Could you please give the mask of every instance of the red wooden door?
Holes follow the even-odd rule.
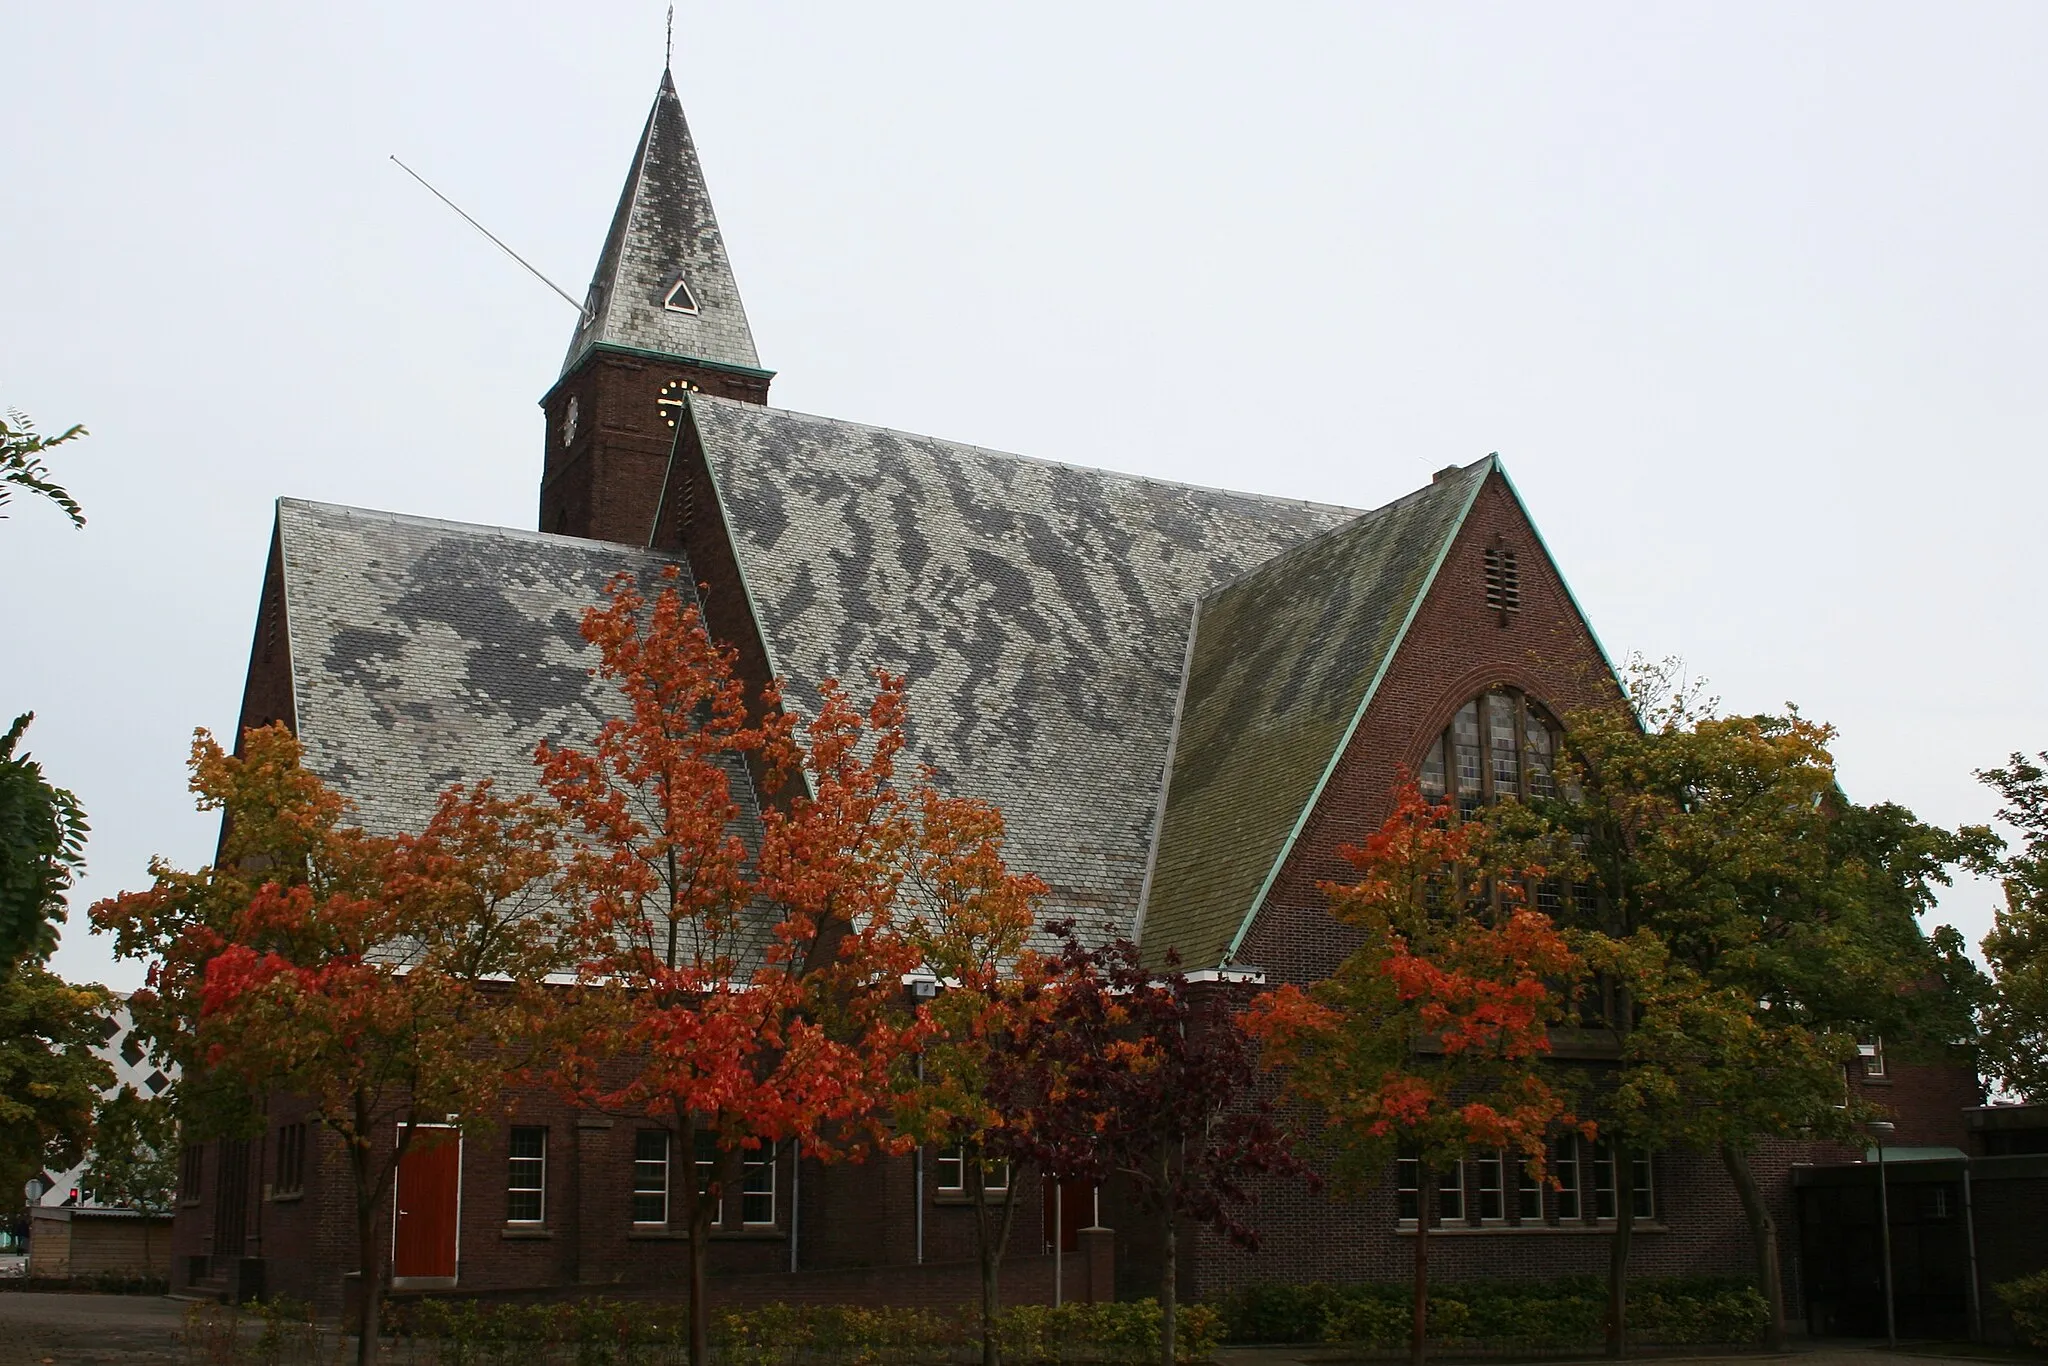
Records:
[[[1079,1248],[1079,1231],[1095,1224],[1095,1189],[1093,1183],[1076,1179],[1058,1183],[1059,1205],[1056,1220],[1054,1201],[1054,1182],[1043,1182],[1042,1209],[1044,1241],[1047,1251],[1052,1251],[1055,1228],[1057,1224],[1061,1252],[1076,1253]]]
[[[460,1162],[460,1141],[454,1130],[433,1130],[419,1133],[399,1165],[396,1183],[397,1213],[394,1236],[393,1277],[398,1278],[453,1278],[456,1274]]]

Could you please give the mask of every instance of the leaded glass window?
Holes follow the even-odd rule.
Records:
[[[1550,713],[1517,689],[1495,688],[1457,709],[1443,734],[1434,737],[1418,764],[1417,785],[1430,801],[1453,801],[1460,815],[1470,815],[1485,803],[1502,799],[1554,799],[1562,795],[1555,767],[1562,737]]]

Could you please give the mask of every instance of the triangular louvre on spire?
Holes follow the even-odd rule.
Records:
[[[593,345],[606,344],[753,369],[761,367],[671,73],[665,69],[586,299],[584,314],[564,361],[565,375]]]

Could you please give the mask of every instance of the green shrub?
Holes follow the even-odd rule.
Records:
[[[2033,1346],[2048,1348],[2048,1269],[2032,1275],[1994,1286],[1995,1291],[2007,1307],[2021,1336]]]
[[[1427,1333],[1435,1343],[1487,1349],[1542,1350],[1589,1348],[1600,1344],[1604,1335],[1606,1284],[1600,1277],[1580,1276],[1541,1281],[1448,1283],[1431,1288]],[[1328,1342],[1374,1349],[1398,1348],[1408,1341],[1412,1320],[1410,1288],[1406,1283],[1253,1285],[1236,1292],[1220,1307],[1227,1339],[1239,1342]],[[1767,1311],[1763,1298],[1750,1283],[1736,1278],[1693,1277],[1630,1282],[1630,1341],[1646,1344],[1701,1345],[1749,1342],[1761,1335]]]
[[[395,1335],[409,1339],[404,1357],[415,1366],[662,1366],[683,1361],[687,1354],[687,1315],[680,1305],[589,1300],[529,1305],[430,1300],[395,1307],[386,1322]],[[978,1355],[978,1315],[968,1308],[951,1315],[916,1309],[773,1304],[719,1315],[708,1327],[714,1358],[725,1366],[940,1366],[971,1361]],[[1155,1360],[1162,1318],[1156,1300],[1129,1303],[1015,1306],[998,1316],[997,1335],[1006,1362],[1021,1366],[1147,1366]],[[1216,1345],[1221,1316],[1212,1307],[1195,1303],[1180,1307],[1177,1342],[1181,1362],[1205,1361]],[[188,1359],[209,1363],[229,1360],[204,1346],[201,1332],[189,1332]]]

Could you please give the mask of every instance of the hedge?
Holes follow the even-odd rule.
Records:
[[[1607,1287],[1600,1277],[1569,1277],[1541,1281],[1448,1283],[1431,1287],[1428,1334],[1438,1345],[1489,1350],[1554,1350],[1593,1347],[1603,1341]],[[1411,1288],[1405,1283],[1339,1284],[1253,1284],[1231,1295],[1222,1306],[1224,1334],[1232,1342],[1336,1343],[1371,1349],[1395,1349],[1408,1343],[1412,1320]],[[1747,1343],[1760,1337],[1767,1321],[1767,1304],[1752,1282],[1740,1278],[1688,1277],[1630,1281],[1628,1326],[1630,1341],[1641,1344],[1706,1345]]]
[[[687,1359],[687,1311],[681,1304],[590,1299],[540,1304],[501,1304],[431,1299],[391,1306],[384,1327],[394,1337],[390,1359],[414,1366],[672,1366]],[[778,1304],[719,1314],[709,1325],[713,1357],[725,1366],[943,1366],[979,1359],[976,1312]],[[1115,1304],[1023,1305],[1003,1311],[996,1325],[1003,1358],[1014,1366],[1147,1366],[1156,1359],[1160,1326],[1159,1305],[1150,1300]],[[338,1333],[314,1323],[304,1306],[277,1302],[242,1310],[203,1304],[188,1310],[183,1338],[185,1361],[210,1366],[289,1366],[331,1360],[341,1340]],[[1180,1310],[1178,1344],[1181,1362],[1203,1362],[1215,1348],[1219,1315],[1206,1305],[1187,1305]]]
[[[2048,1348],[2048,1269],[2032,1275],[1993,1286],[1996,1292],[2009,1310],[2021,1337],[2034,1346]]]

